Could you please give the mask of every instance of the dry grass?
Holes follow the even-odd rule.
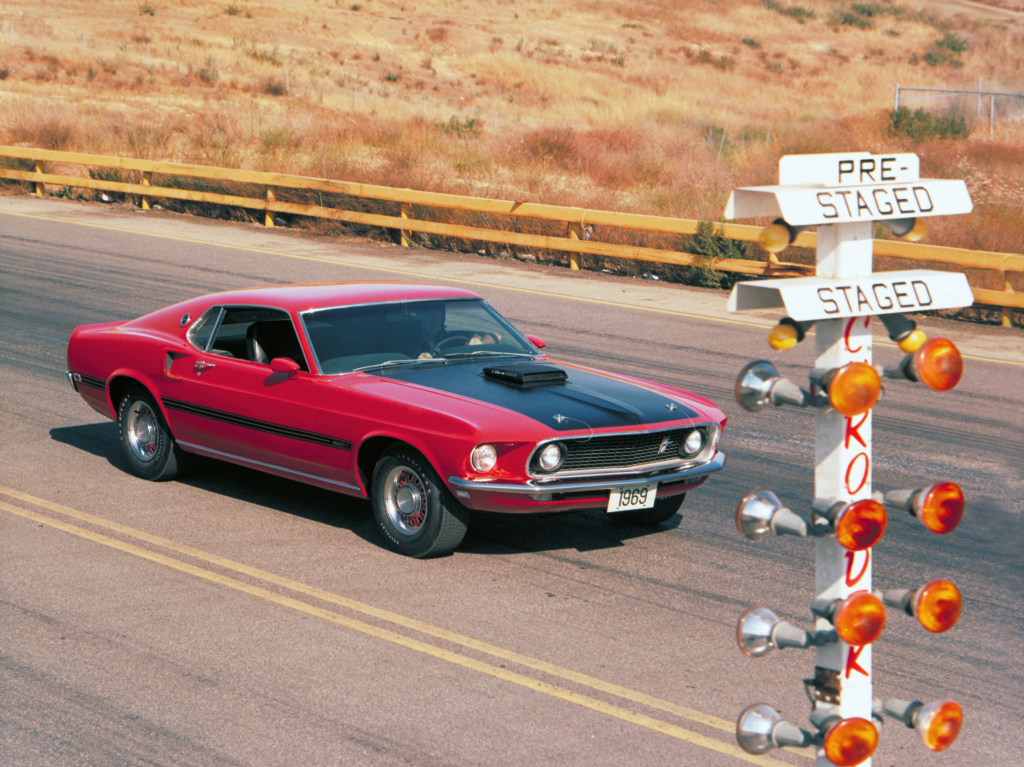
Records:
[[[0,142],[287,172],[422,189],[695,218],[719,218],[730,188],[774,182],[782,154],[850,150],[918,152],[927,176],[967,179],[976,203],[975,215],[935,222],[932,243],[1013,252],[1024,250],[1024,122],[999,117],[993,142],[984,118],[966,141],[909,142],[886,133],[895,85],[961,87],[978,79],[1010,81],[1024,79],[1024,21],[1001,23],[929,11],[930,4],[908,0],[691,0],[671,4],[574,0],[554,5],[520,0],[424,0],[413,7],[398,0],[298,0],[294,2],[173,0],[147,2],[5,0],[0,15]],[[935,46],[948,34],[965,43],[962,52]],[[932,67],[925,58],[938,49],[949,59]]]

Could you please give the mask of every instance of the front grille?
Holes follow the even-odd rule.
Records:
[[[597,436],[584,440],[565,440],[566,458],[559,472],[612,468],[626,468],[679,459],[679,447],[694,428],[685,428],[668,431],[639,434]]]

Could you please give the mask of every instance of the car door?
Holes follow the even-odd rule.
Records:
[[[258,468],[287,470],[293,472],[312,473],[309,445],[318,437],[311,430],[310,392],[314,382],[287,312],[267,307],[228,307],[215,307],[205,314],[188,337],[192,353],[168,355],[162,401],[178,441],[215,456],[243,461]],[[294,373],[273,372],[269,363],[274,356],[289,356],[302,368]],[[261,346],[258,336],[260,327],[273,329]]]

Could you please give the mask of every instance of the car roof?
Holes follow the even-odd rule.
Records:
[[[439,285],[399,282],[336,282],[332,283],[287,284],[241,289],[219,293],[206,297],[215,299],[217,304],[228,305],[234,304],[272,306],[296,312],[319,308],[397,301],[461,298],[480,299],[477,294],[465,290]]]

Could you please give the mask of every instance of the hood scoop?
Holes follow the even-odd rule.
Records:
[[[563,369],[535,363],[522,363],[496,367],[485,367],[483,373],[485,378],[497,381],[519,388],[528,388],[538,386],[561,384],[568,382],[567,372]]]

